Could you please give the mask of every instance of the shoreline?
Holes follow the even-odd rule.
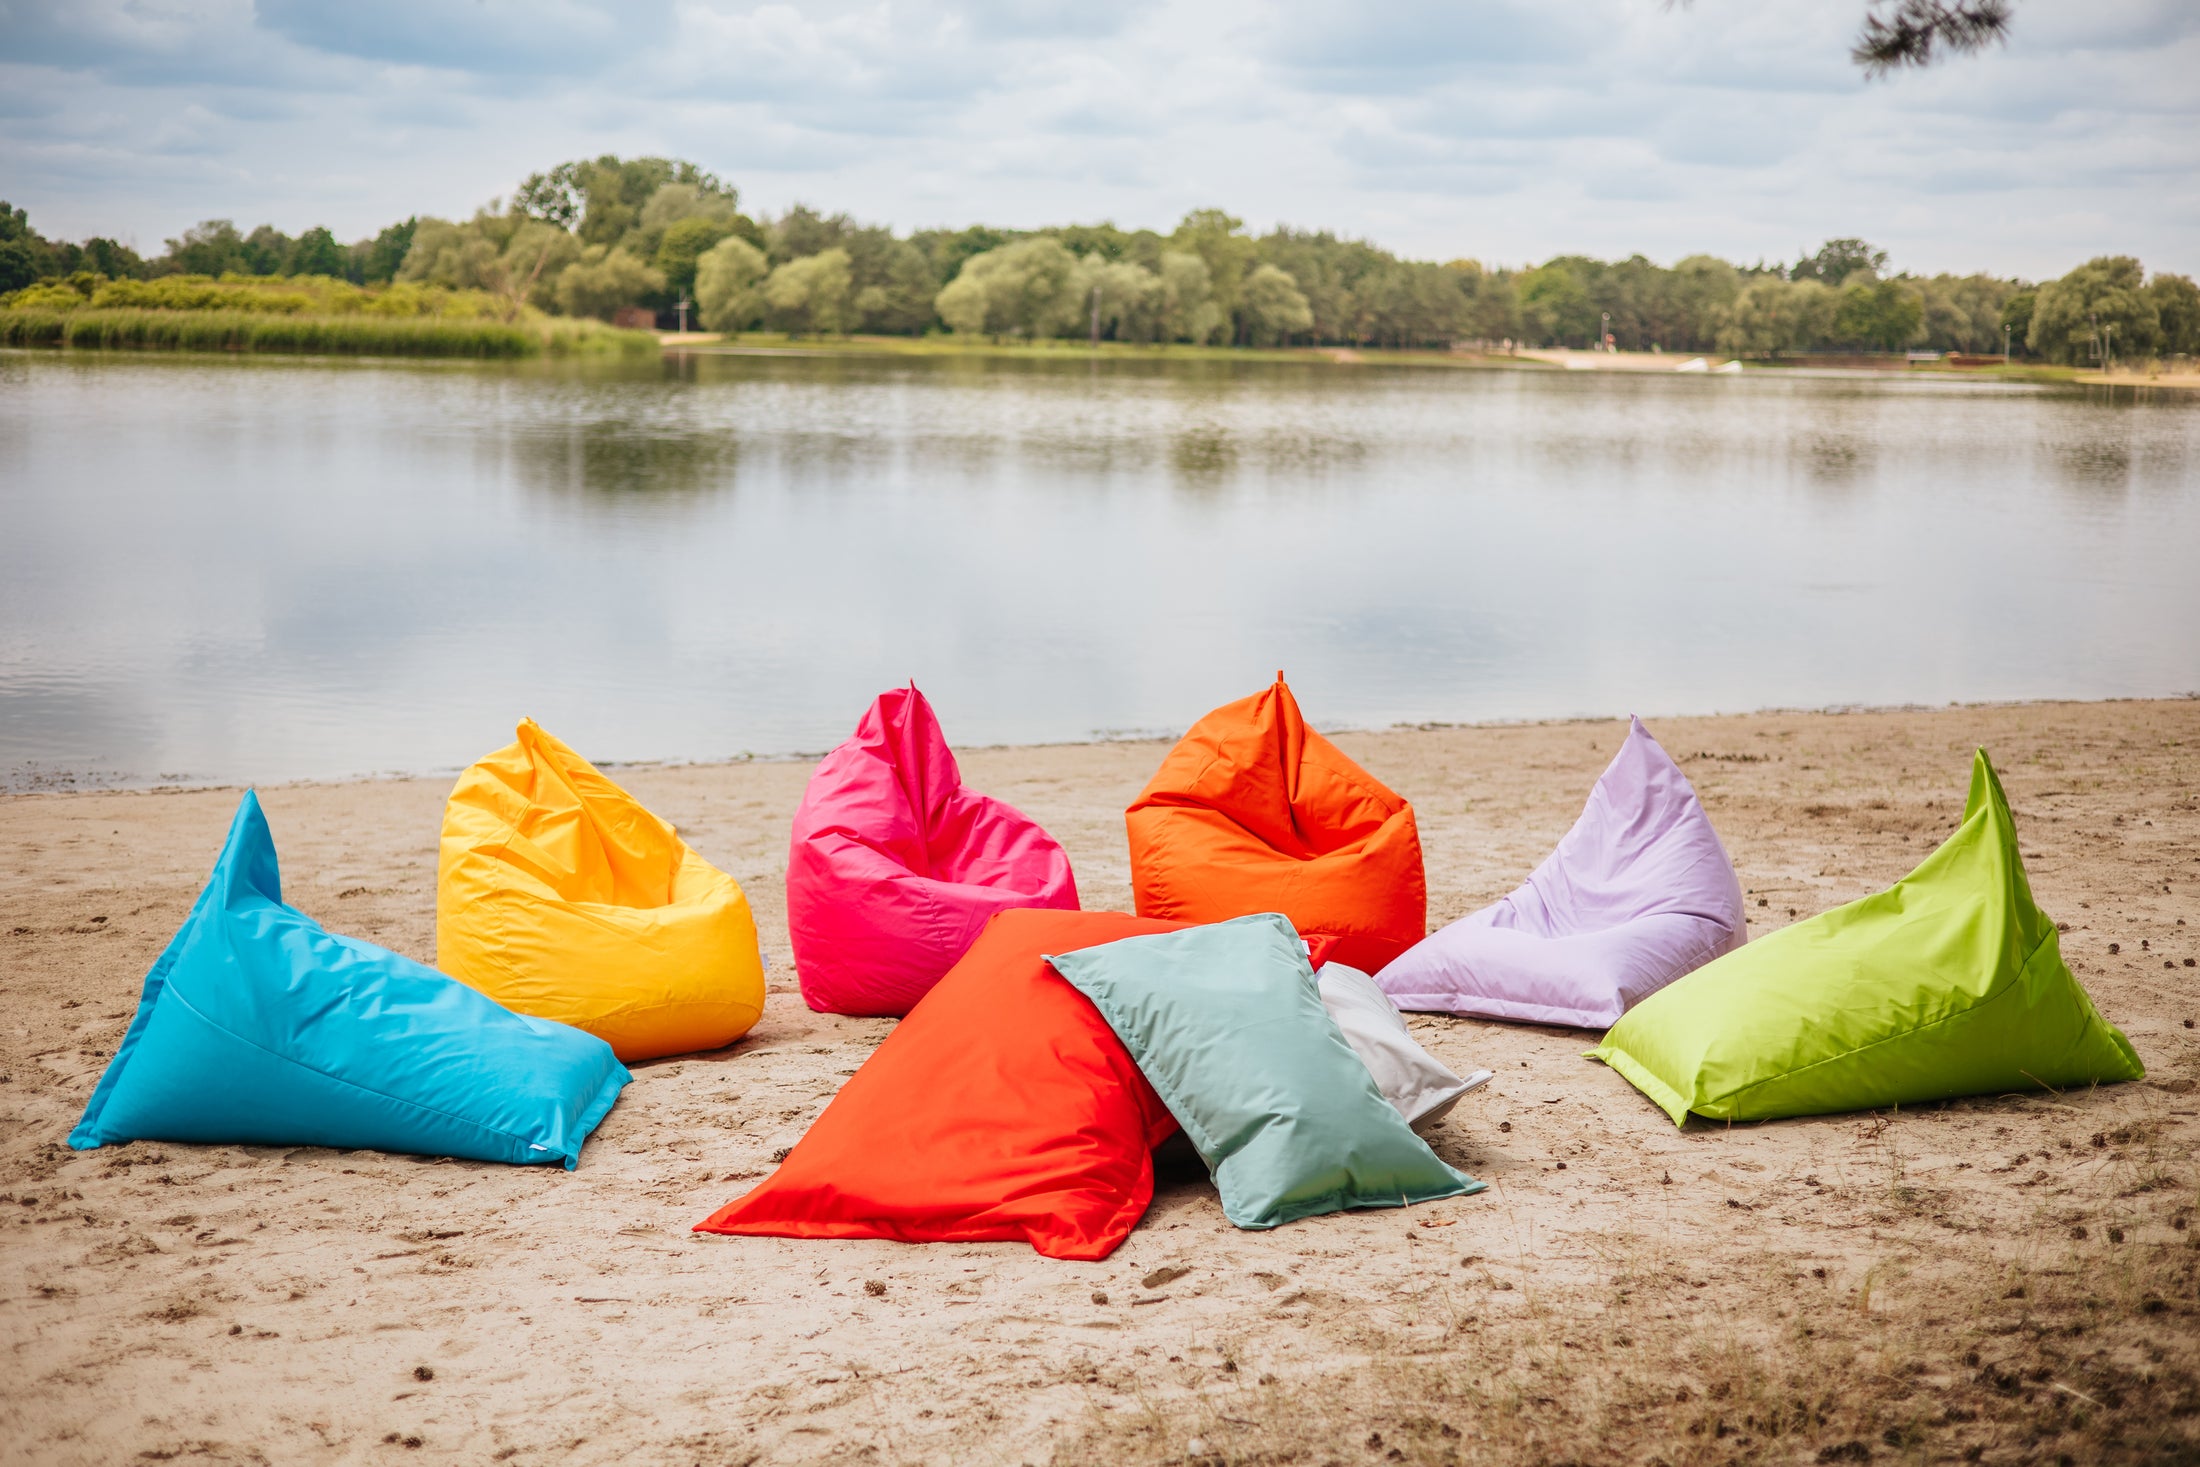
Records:
[[[1857,354],[1836,354],[1833,361],[1817,362],[1811,356],[1759,357],[1716,352],[1602,352],[1561,347],[1396,348],[1372,346],[1219,347],[1178,343],[1083,342],[1065,338],[1040,341],[966,341],[944,336],[908,337],[869,336],[817,337],[770,333],[666,332],[657,337],[667,356],[946,358],[1102,363],[1184,361],[1317,365],[1347,367],[1392,365],[1492,370],[1592,371],[1630,375],[1718,376],[1722,363],[1730,376],[1736,367],[1753,376],[1768,373],[1867,380],[1918,379],[2052,386],[2079,383],[2134,384],[2134,378],[2089,376],[2079,368],[2029,361],[1960,368],[1931,363],[1912,363],[1897,353],[1874,365],[1857,365]],[[1694,359],[1705,366],[1683,368]]]
[[[64,770],[40,777],[72,781],[68,788],[14,787],[12,781],[23,773],[40,774],[40,764],[29,762],[0,773],[0,801],[90,794],[161,794],[221,790],[317,788],[455,779],[464,766],[397,769],[259,780],[215,777],[141,783],[127,774],[108,780],[94,773]],[[1923,713],[1965,710],[2114,706],[2127,704],[2200,702],[2200,690],[2188,693],[2089,699],[2053,698],[1994,699],[1937,704],[1907,703],[1769,707],[1739,711],[1640,714],[1646,723],[1750,718]],[[1605,724],[1631,715],[1591,713],[1482,720],[1403,720],[1384,725],[1309,723],[1327,737],[1398,733],[1560,727]],[[687,758],[591,759],[604,771],[704,770],[752,765],[814,764],[831,751],[827,749]],[[1173,743],[1183,731],[1143,731],[1026,743],[953,743],[956,755]]]
[[[575,346],[545,337],[532,346],[493,350],[379,350],[357,343],[316,350],[274,328],[228,331],[229,345],[207,343],[223,332],[162,331],[179,340],[64,341],[52,323],[41,323],[38,339],[0,337],[0,350],[71,355],[317,362],[473,365],[616,364],[628,367],[698,358],[1014,361],[1081,365],[1169,364],[1293,366],[1320,368],[1427,368],[1470,371],[1587,372],[1628,377],[1748,375],[1872,381],[1924,381],[2012,386],[2157,388],[2177,393],[2200,388],[2200,376],[2107,374],[2037,362],[1958,369],[1892,360],[1881,366],[1815,364],[1807,358],[1736,357],[1721,353],[1600,353],[1562,348],[1520,348],[1515,351],[1364,346],[1242,347],[1102,342],[1097,350],[1082,342],[967,342],[941,337],[766,337],[751,332],[729,342],[721,333],[605,330],[603,342]],[[618,337],[648,338],[654,345],[615,342]],[[331,324],[315,319],[302,324],[316,328]],[[1707,365],[1683,368],[1693,358]],[[352,318],[335,318],[338,329]]]
[[[2200,388],[2200,373],[2106,373],[2033,361],[1960,368],[1890,357],[1884,362],[1860,366],[1852,356],[1821,364],[1807,356],[1763,357],[1716,352],[1610,352],[1553,347],[1215,346],[1181,343],[1082,342],[1070,339],[965,341],[948,336],[800,336],[778,333],[665,332],[606,327],[592,318],[553,317],[542,327],[402,318],[300,317],[182,312],[88,312],[74,325],[59,311],[0,311],[0,350],[187,357],[454,363],[639,362],[715,356],[752,358],[990,360],[1099,364],[1178,363],[1441,368],[1455,370],[1585,371],[1630,376],[1783,375],[1861,380],[1920,379],[2040,386],[2106,386],[2184,390]],[[475,325],[494,343],[429,341]],[[411,349],[392,348],[395,337],[421,336]]]
[[[782,898],[787,828],[809,773],[799,761],[621,768],[615,776],[747,891],[772,968],[764,1018],[733,1047],[644,1064],[571,1173],[315,1148],[142,1143],[78,1154],[61,1144],[127,1024],[147,969],[198,894],[236,801],[232,790],[98,791],[0,801],[0,1289],[0,1348],[25,1388],[0,1398],[0,1435],[30,1460],[83,1463],[195,1454],[221,1460],[353,1462],[409,1438],[458,1460],[958,1461],[1368,1460],[1371,1435],[1419,1462],[1553,1460],[1594,1439],[1616,1460],[1694,1460],[1722,1425],[1797,1461],[1893,1434],[1926,1457],[2011,1463],[2058,1450],[2101,1462],[2200,1447],[2200,1027],[2200,841],[2200,699],[1656,718],[1649,727],[1686,769],[1739,871],[1754,936],[1886,887],[1931,851],[1961,811],[1972,746],[1989,748],[2014,805],[2028,877],[2078,978],[2147,1063],[2146,1079],[2084,1093],[1987,1096],[1889,1113],[1678,1129],[1612,1071],[1581,1058],[1588,1032],[1415,1014],[1413,1035],[1452,1068],[1495,1071],[1431,1136],[1440,1157],[1491,1185],[1479,1198],[1309,1220],[1259,1234],[1229,1227],[1203,1174],[1164,1173],[1147,1216],[1114,1257],[1090,1264],[1043,1259],[1022,1245],[708,1238],[688,1228],[764,1176],[893,1025],[810,1012],[794,989]],[[1512,890],[1571,824],[1626,727],[1620,719],[1340,733],[1339,746],[1416,806],[1435,927]],[[441,781],[415,777],[267,789],[287,898],[332,928],[432,962]],[[1160,759],[1153,741],[957,749],[967,782],[1028,812],[1067,847],[1088,909],[1130,905],[1122,811]]]

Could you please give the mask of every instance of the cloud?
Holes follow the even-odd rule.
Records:
[[[490,76],[565,77],[595,75],[664,42],[670,32],[672,8],[665,0],[627,0],[594,4],[581,0],[472,0],[471,4],[436,3],[432,0],[378,0],[365,4],[331,3],[327,0],[256,0],[256,19],[261,27],[296,44],[336,56]]]
[[[1525,66],[1559,67],[1583,62],[1593,50],[1587,9],[1609,9],[1611,4],[1560,7],[1523,0],[1403,0],[1387,5],[1337,4],[1330,0],[1286,0],[1271,10],[1263,50],[1278,62],[1321,86],[1352,90],[1412,85],[1415,77]]]
[[[2008,47],[1870,84],[1846,60],[1864,0],[1577,0],[1562,6],[1531,0],[1149,0],[1121,6],[1077,0],[487,0],[341,5],[322,0],[0,0],[0,176],[44,230],[158,240],[210,215],[358,238],[411,213],[463,215],[536,169],[605,151],[689,156],[738,184],[749,207],[774,210],[797,199],[905,228],[986,220],[1020,226],[1100,218],[1167,229],[1188,208],[1218,204],[1262,227],[1281,221],[1369,238],[1415,256],[1521,262],[1561,252],[1785,258],[1831,234],[1860,234],[1891,250],[1899,267],[2049,274],[2102,250],[2131,251],[2166,268],[2200,270],[2200,9],[2176,0],[2024,0]]]
[[[89,76],[119,88],[218,86],[306,90],[329,82],[328,69],[307,65],[277,38],[255,27],[249,0],[181,0],[169,5],[139,5],[127,0],[0,0],[0,61]]]
[[[992,38],[1047,41],[1096,39],[1118,35],[1154,7],[1149,0],[1133,0],[1129,3],[1096,4],[1086,0],[971,0],[959,8],[973,35]]]

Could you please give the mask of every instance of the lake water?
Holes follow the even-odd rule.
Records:
[[[959,743],[1030,742],[1173,730],[1285,669],[1318,725],[2178,693],[2200,689],[2200,400],[1948,381],[1193,364],[695,357],[638,367],[431,365],[0,354],[0,781],[17,790],[84,781],[261,780],[455,768],[504,741],[525,714],[602,760],[707,759],[821,750],[844,736],[874,693],[913,676]]]

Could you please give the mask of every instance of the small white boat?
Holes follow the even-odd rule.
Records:
[[[1699,356],[1690,358],[1674,367],[1674,371],[1684,373],[1704,373],[1709,371],[1709,364],[1704,357]]]

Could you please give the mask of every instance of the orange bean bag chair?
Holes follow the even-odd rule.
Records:
[[[1426,888],[1422,854],[1412,807],[1307,725],[1280,672],[1272,688],[1209,713],[1178,743],[1126,815],[1135,906],[1141,916],[1204,924],[1267,911],[1284,914],[1304,938],[1331,937],[1333,959],[1372,974],[1426,936]]]

